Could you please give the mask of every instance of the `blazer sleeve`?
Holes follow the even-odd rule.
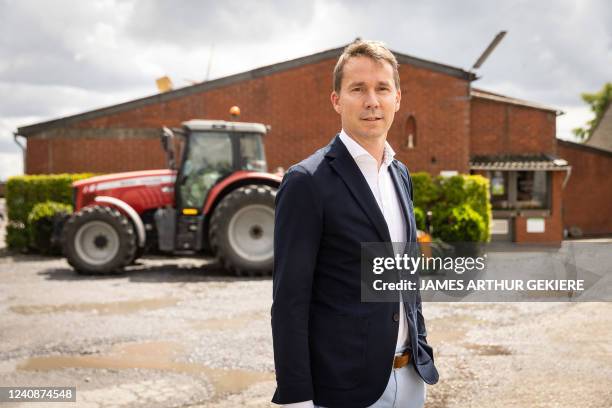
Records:
[[[422,311],[422,304],[420,290],[417,290],[417,320],[418,340],[426,344],[427,344],[427,333],[426,326],[424,318]],[[433,355],[432,358],[433,361]]]
[[[283,404],[313,400],[313,390],[310,366],[309,343],[309,312],[313,279],[322,230],[322,206],[316,193],[312,177],[302,166],[292,166],[285,175],[276,196],[274,240],[273,299],[271,318],[277,387],[272,403]]]

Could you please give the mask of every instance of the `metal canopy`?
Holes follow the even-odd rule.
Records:
[[[481,155],[472,157],[470,161],[470,170],[491,170],[514,171],[545,171],[566,170],[570,167],[566,160],[554,157],[544,154],[537,154],[533,155],[505,155],[491,156]]]

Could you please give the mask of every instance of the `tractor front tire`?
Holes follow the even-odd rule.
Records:
[[[124,215],[115,209],[107,206],[89,206],[75,213],[67,220],[62,230],[61,245],[68,262],[79,274],[108,274],[120,271],[134,259],[137,251],[137,240],[133,225]]]
[[[239,276],[271,275],[273,266],[274,207],[276,189],[266,185],[248,185],[236,189],[223,198],[214,211],[209,225],[209,238],[212,248],[223,267]]]

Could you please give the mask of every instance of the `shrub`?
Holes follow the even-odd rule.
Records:
[[[477,242],[486,240],[485,232],[488,232],[485,228],[485,223],[481,215],[476,212],[469,204],[463,204],[458,206],[452,207],[438,206],[433,213],[434,235],[446,242]]]
[[[72,213],[73,209],[71,205],[50,201],[36,204],[32,209],[28,216],[28,221],[27,228],[30,246],[43,254],[61,254],[61,249],[58,242],[52,242],[52,236],[55,228],[58,228],[60,222]]]
[[[492,213],[489,194],[489,181],[484,177],[477,175],[461,175],[450,177],[439,177],[432,178],[428,173],[414,173],[412,177],[414,192],[415,218],[417,206],[424,214],[431,210],[433,215],[432,224],[432,232],[433,236],[448,242],[470,242],[474,241],[485,242],[490,239],[489,226]],[[423,224],[417,223],[418,228],[425,224],[423,216]],[[479,215],[479,219],[473,215]]]
[[[425,214],[424,210],[418,207],[414,207],[414,213],[416,224],[417,229],[421,230],[422,231],[426,231],[426,223]]]
[[[92,172],[80,174],[34,175],[15,176],[8,179],[6,187],[6,204],[8,216],[7,235],[6,240],[9,248],[26,250],[29,242],[28,221],[28,216],[33,207],[38,203],[49,201],[66,204],[72,204],[72,182],[93,176]]]
[[[440,196],[440,191],[439,187],[428,173],[422,172],[411,174],[413,189],[414,206],[423,209],[424,212],[431,207],[431,204],[439,200]]]

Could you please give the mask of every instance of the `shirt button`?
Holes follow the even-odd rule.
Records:
[[[398,322],[399,320],[399,313],[394,313],[393,316],[393,320],[394,322]]]

